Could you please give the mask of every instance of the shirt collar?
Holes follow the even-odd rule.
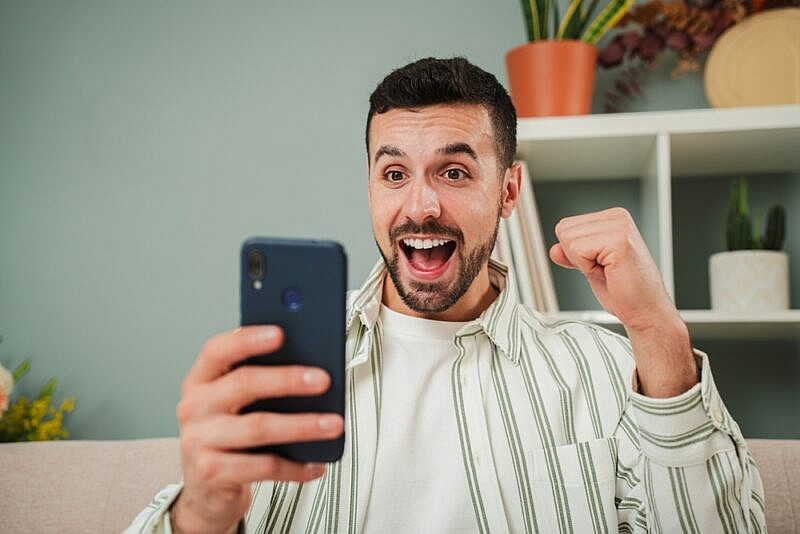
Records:
[[[494,345],[514,364],[518,364],[520,345],[520,329],[518,323],[518,297],[513,278],[508,276],[508,267],[491,258],[488,263],[490,282],[499,292],[498,296],[477,319],[464,326],[458,333],[457,337],[472,335],[482,330]],[[353,293],[349,300],[346,324],[346,330],[349,331],[356,319],[371,332],[378,318],[383,291],[383,284],[387,277],[387,270],[384,262],[381,258],[375,265],[361,288]]]

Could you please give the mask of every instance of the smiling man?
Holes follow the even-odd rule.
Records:
[[[389,308],[410,315],[445,320],[477,317],[497,297],[490,287],[487,263],[494,245],[500,217],[510,215],[519,187],[519,180],[502,172],[488,109],[476,104],[450,103],[388,110],[371,116],[369,122],[368,146],[375,146],[369,165],[369,196],[374,235],[393,284],[384,284],[383,302]],[[505,154],[507,160],[514,154]]]
[[[765,532],[763,492],[759,475],[739,430],[715,389],[706,354],[692,347],[688,333],[628,212],[619,208],[564,218],[554,229],[559,241],[549,252],[554,263],[583,272],[600,303],[623,322],[627,338],[586,322],[550,321],[519,303],[505,267],[490,259],[500,218],[510,216],[522,186],[520,167],[513,160],[516,147],[516,116],[508,95],[494,77],[461,58],[442,60],[428,57],[390,73],[372,93],[366,129],[369,203],[375,240],[382,257],[362,288],[348,295],[347,420],[331,414],[238,414],[239,409],[258,397],[318,394],[329,386],[327,374],[295,366],[228,370],[246,356],[277,350],[283,342],[280,330],[271,326],[244,328],[210,338],[185,380],[178,409],[184,480],[161,491],[130,527],[131,532],[552,532]],[[344,458],[330,465],[302,465],[270,455],[246,455],[234,451],[251,445],[325,439],[340,435],[347,428]]]

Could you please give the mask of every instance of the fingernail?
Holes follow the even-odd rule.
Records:
[[[278,328],[274,326],[265,326],[258,329],[255,334],[257,341],[262,342],[273,341],[277,338],[278,334]]]
[[[324,371],[317,369],[309,369],[304,372],[303,379],[306,384],[313,385],[319,385],[325,382],[326,374]]]
[[[319,427],[324,430],[330,430],[334,428],[338,425],[339,421],[339,417],[335,415],[326,415],[320,417],[318,421]]]

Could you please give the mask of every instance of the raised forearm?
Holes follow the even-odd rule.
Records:
[[[626,327],[626,331],[631,342],[636,362],[636,370],[639,382],[639,391],[646,396],[657,398],[673,397],[687,391],[699,381],[699,370],[692,349],[687,327],[678,314],[656,322],[651,325],[637,329]]]

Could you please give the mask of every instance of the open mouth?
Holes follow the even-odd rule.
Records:
[[[404,238],[399,241],[399,245],[412,269],[420,274],[437,275],[446,267],[456,248],[456,242],[453,240],[437,238]]]

